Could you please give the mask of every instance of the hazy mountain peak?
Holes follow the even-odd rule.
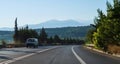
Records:
[[[51,20],[38,24],[34,25],[29,25],[29,27],[34,29],[35,28],[39,28],[43,27],[46,28],[50,28],[63,27],[68,27],[73,26],[71,27],[83,25],[79,22],[74,20],[68,19],[70,20],[53,20],[55,19]]]
[[[77,21],[72,19],[64,20],[59,20],[53,19],[39,24],[35,24],[31,25],[33,24],[29,25],[28,23],[29,28],[36,29],[44,27],[45,28],[51,28],[64,27],[73,27],[80,26],[87,25],[84,21],[84,25],[82,21],[80,24],[80,21]],[[5,27],[6,28],[0,28],[0,30],[7,31],[13,31],[14,29],[13,28],[9,28]],[[23,27],[27,26],[25,25],[23,26],[21,27]]]
[[[0,31],[13,31],[15,29],[7,27],[2,27],[1,29],[0,27]]]

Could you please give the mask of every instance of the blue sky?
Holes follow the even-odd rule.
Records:
[[[50,20],[54,19],[63,20],[72,19],[80,21],[89,21],[92,23],[95,16],[97,16],[97,11],[95,11],[99,8],[105,12],[106,10],[106,2],[107,0],[0,0],[0,28],[3,27],[14,27],[14,21],[17,16],[18,20],[18,25],[21,26],[27,24],[35,24],[44,22]],[[112,0],[108,0],[110,2],[112,2]],[[85,23],[87,22],[83,22]]]

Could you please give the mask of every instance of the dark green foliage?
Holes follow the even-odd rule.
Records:
[[[51,45],[54,43],[54,39],[55,38],[52,37],[48,38],[47,42],[50,46]]]
[[[27,24],[26,28],[28,31],[29,28]]]
[[[14,38],[14,42],[17,44],[21,43],[25,43],[26,39],[29,38],[38,38],[38,35],[36,31],[31,29],[28,29],[28,26],[24,27],[26,28],[22,28],[18,30],[17,23],[17,17],[15,20],[15,29],[13,37]]]
[[[84,44],[84,40],[78,39],[67,38],[63,38],[65,39],[62,39],[62,44],[65,45],[79,45]]]
[[[91,30],[92,26],[81,26],[79,27],[70,27],[56,28],[47,28],[45,29],[47,34],[48,34],[48,38],[50,38],[52,36],[57,35],[61,38],[65,38],[69,37],[73,38],[77,39],[75,38],[80,38],[84,39],[86,35],[90,28]],[[12,42],[13,39],[12,38],[14,34],[14,32],[12,31],[0,31],[0,39],[11,40]],[[41,29],[36,29],[34,30],[40,34]],[[26,27],[25,26],[25,28],[26,28]],[[29,28],[28,27],[28,29],[29,29]]]
[[[92,28],[92,26],[81,26],[79,27],[70,27],[56,28],[47,28],[45,29],[47,34],[48,34],[48,38],[49,37],[56,35],[57,35],[61,38],[65,38],[69,37],[74,38],[83,38],[84,39],[88,31],[88,30]],[[39,33],[41,30],[42,29],[37,29],[35,30]]]
[[[17,21],[17,17],[15,20],[15,26],[14,31],[15,29],[14,33],[15,32],[13,37],[14,39],[14,41],[18,41],[18,32]]]
[[[58,35],[55,35],[54,38],[54,43],[61,43],[61,40]]]
[[[2,39],[1,43],[3,48],[5,48],[7,44],[4,39],[3,41]]]
[[[40,45],[42,43],[47,43],[47,33],[46,33],[44,28],[43,27],[40,31],[39,38]]]
[[[29,38],[38,38],[38,36],[37,32],[31,29],[21,28],[23,29],[19,29],[18,34],[18,36],[19,42],[24,43],[25,43],[26,39]]]
[[[92,41],[93,37],[93,33],[95,32],[95,28],[90,29],[87,33],[86,38],[85,40],[87,44],[93,44],[93,39]]]
[[[39,39],[40,45],[60,45],[67,44],[65,45],[72,44],[83,44],[85,42],[82,40],[69,38],[66,39],[68,40],[62,39],[57,35],[54,35],[54,37],[51,36],[49,39],[47,36],[47,34],[44,28],[42,28],[40,32]]]
[[[47,40],[48,43],[46,44],[53,45],[79,45],[84,44],[84,40],[78,39],[66,38],[62,39],[64,38],[61,38],[57,35],[55,35],[53,39],[53,37],[48,38],[48,42]]]

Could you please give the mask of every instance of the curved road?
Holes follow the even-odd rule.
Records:
[[[106,55],[96,52],[92,51],[87,49],[82,46],[77,46],[73,45],[75,46],[59,46],[55,48],[49,50],[41,51],[34,53],[28,56],[18,60],[11,60],[11,62],[9,61],[8,63],[11,64],[120,64],[120,58],[113,57],[108,55]],[[6,63],[7,64],[7,61]]]

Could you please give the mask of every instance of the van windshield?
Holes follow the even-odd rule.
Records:
[[[29,42],[35,42],[35,40],[33,39],[28,39]]]

